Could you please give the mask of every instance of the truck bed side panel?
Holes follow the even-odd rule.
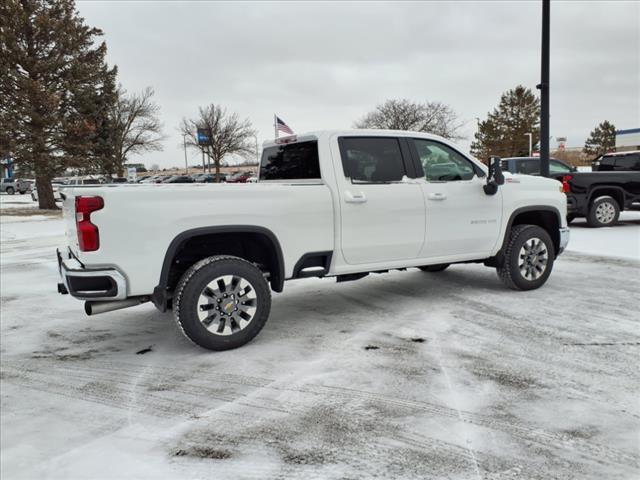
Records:
[[[95,252],[78,252],[79,260],[88,266],[97,267],[109,266],[118,268],[127,278],[129,296],[150,294],[158,283],[165,254],[173,239],[185,231],[210,226],[252,225],[270,230],[280,242],[284,256],[285,277],[291,277],[296,262],[307,252],[333,251],[333,213],[330,193],[327,185],[251,184],[226,184],[218,185],[205,184],[201,185],[138,185],[75,189],[68,195],[98,195],[104,198],[104,208],[91,214],[91,221],[100,228],[100,249]],[[72,206],[72,198],[68,198],[68,206]]]

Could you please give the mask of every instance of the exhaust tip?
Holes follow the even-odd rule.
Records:
[[[84,305],[85,313],[89,316],[95,315],[112,311],[136,306],[149,301],[151,299],[147,296],[143,296],[139,297],[133,297],[122,300],[100,301],[86,301]]]

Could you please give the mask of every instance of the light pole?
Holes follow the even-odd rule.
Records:
[[[256,155],[256,159],[259,166],[260,163],[259,154],[258,139],[257,135],[254,135],[255,141]]]
[[[187,156],[186,139],[187,133],[183,134],[183,144],[184,148],[185,166],[185,175],[188,175],[188,163]]]
[[[540,175],[544,177],[549,177],[550,110],[549,88],[550,74],[550,0],[542,0],[541,70],[541,81],[537,88],[541,91],[540,98]]]
[[[532,157],[532,133],[525,133],[524,135],[529,137],[529,157]]]

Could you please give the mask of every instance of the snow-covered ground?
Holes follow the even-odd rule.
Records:
[[[571,236],[569,245],[567,249],[570,252],[579,252],[598,256],[602,255],[635,259],[640,260],[640,211],[624,211],[620,215],[620,222],[617,226],[596,229],[588,227],[584,218],[575,219],[571,225]]]
[[[0,210],[4,212],[6,210],[17,208],[38,208],[38,203],[33,201],[30,194],[21,194],[17,193],[12,195],[1,193],[0,196]]]
[[[264,330],[251,344],[233,351],[214,353],[195,348],[178,333],[169,314],[161,314],[149,305],[86,318],[79,301],[56,294],[57,272],[53,248],[63,241],[61,220],[1,216],[1,376],[1,474],[3,479],[195,478],[220,479],[310,478],[589,479],[637,478],[640,473],[639,435],[640,271],[640,216],[633,211],[618,228],[593,230],[575,223],[569,252],[559,258],[548,284],[534,292],[506,291],[492,269],[474,265],[455,266],[437,275],[414,270],[371,276],[356,282],[337,284],[330,279],[289,281],[283,294],[274,295],[272,315]]]

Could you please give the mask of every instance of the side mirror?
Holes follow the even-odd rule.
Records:
[[[487,177],[487,182],[483,187],[485,194],[489,195],[493,195],[497,193],[498,187],[499,185],[503,185],[505,181],[504,176],[502,172],[501,165],[501,157],[494,156],[490,158],[489,170]]]

